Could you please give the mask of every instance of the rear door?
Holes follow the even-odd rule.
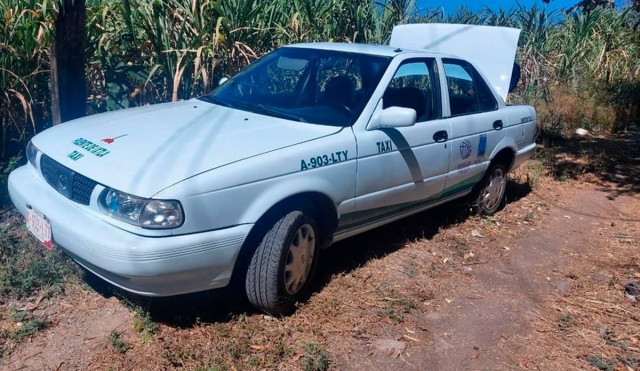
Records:
[[[496,98],[481,76],[471,64],[461,59],[443,58],[442,62],[447,84],[446,105],[449,111],[451,126],[451,153],[449,170],[445,189],[442,195],[444,197],[466,191],[473,187],[482,177],[489,164],[491,154],[498,143],[505,137],[506,133],[503,129],[508,120],[504,110],[500,110]]]

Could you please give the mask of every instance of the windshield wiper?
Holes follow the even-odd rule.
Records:
[[[291,114],[278,110],[266,106],[262,104],[250,104],[242,102],[235,102],[229,106],[233,108],[237,107],[256,113],[260,113],[274,116],[280,118],[301,122],[306,123],[307,121],[303,118],[297,115]]]
[[[211,103],[227,107],[234,108],[240,108],[256,113],[261,113],[270,115],[285,119],[306,123],[307,122],[303,117],[278,110],[268,107],[262,104],[249,104],[241,102],[229,102],[223,101],[211,95],[205,95],[205,96],[198,97],[198,99]]]
[[[227,107],[231,107],[231,104],[227,102],[222,101],[212,95],[204,95],[197,98],[199,99],[206,102],[211,103],[218,105]]]
[[[259,104],[257,105],[253,105],[250,107],[255,107],[259,109],[261,112],[265,113],[270,114],[277,117],[305,123],[307,122],[305,119],[300,116],[292,114],[278,110]]]

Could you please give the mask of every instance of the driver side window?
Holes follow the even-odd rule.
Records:
[[[436,119],[441,117],[440,87],[437,72],[437,65],[434,58],[405,61],[398,69],[386,90],[383,97],[383,108],[395,106],[400,107],[411,108],[416,111],[417,122],[422,122]]]

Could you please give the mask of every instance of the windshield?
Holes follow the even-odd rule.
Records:
[[[389,63],[392,58],[362,54],[303,48],[285,48],[276,50],[257,60],[214,90],[211,94],[199,98],[205,101],[238,109],[301,122],[345,127],[352,125],[363,109],[380,80]]]

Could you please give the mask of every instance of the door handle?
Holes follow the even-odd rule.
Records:
[[[447,131],[443,130],[439,131],[437,131],[433,136],[433,140],[436,142],[446,142],[448,139],[448,135]]]
[[[501,130],[503,128],[503,124],[502,120],[498,120],[493,123],[493,128],[496,130]]]

